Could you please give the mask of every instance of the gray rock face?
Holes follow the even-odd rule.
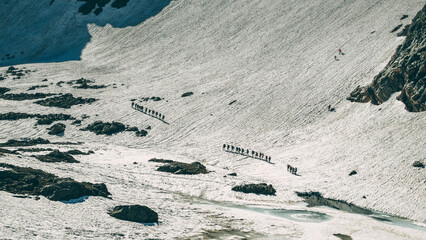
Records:
[[[59,150],[54,150],[50,153],[45,155],[41,155],[35,156],[34,157],[43,162],[59,162],[76,163],[80,163],[74,157],[69,154],[64,152],[60,152]]]
[[[143,223],[153,223],[158,222],[158,215],[156,212],[145,206],[137,205],[124,205],[120,206],[117,206],[108,214],[118,219],[136,222]]]
[[[9,192],[15,194],[19,194],[42,195],[51,200],[56,201],[66,201],[86,196],[101,196],[106,197],[110,195],[105,184],[94,184],[86,182],[78,182],[69,178],[60,178],[52,174],[44,172],[45,171],[29,168],[24,168],[8,164],[0,163],[0,167],[8,169],[0,171],[0,190]]]
[[[49,130],[48,134],[52,135],[56,135],[63,134],[65,130],[66,126],[65,124],[61,123],[57,123],[53,125],[49,128],[47,129]]]
[[[396,52],[386,67],[374,79],[370,85],[362,87],[358,86],[350,95],[347,99],[351,101],[360,102],[370,102],[377,105],[382,103],[388,100],[392,94],[401,91],[398,100],[402,101],[406,105],[406,109],[411,112],[420,112],[426,110],[426,53],[426,27],[426,4],[421,11],[419,11],[407,29],[404,29],[404,35],[406,31],[406,38],[403,44],[398,47]]]
[[[261,183],[257,184],[246,184],[233,187],[232,190],[235,191],[247,193],[252,193],[266,195],[275,195],[276,191],[273,187],[272,185],[269,185],[265,183]]]
[[[423,163],[419,161],[415,161],[413,164],[413,167],[424,168],[425,168],[424,164]]]
[[[174,161],[172,162],[167,164],[159,167],[157,171],[167,172],[177,174],[187,174],[185,175],[203,174],[208,173],[208,172],[205,166],[198,162],[194,162],[190,164],[179,162]]]

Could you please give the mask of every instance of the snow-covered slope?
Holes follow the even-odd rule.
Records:
[[[123,122],[132,126],[153,127],[146,138],[135,137],[132,133],[122,133],[109,137],[99,136],[69,124],[64,137],[50,137],[44,127],[33,128],[34,121],[1,122],[0,139],[40,136],[44,138],[83,141],[90,150],[90,145],[105,144],[105,156],[97,155],[85,164],[100,176],[93,181],[116,183],[116,195],[133,196],[124,190],[127,179],[168,190],[170,195],[181,193],[213,200],[267,202],[277,206],[290,201],[300,201],[293,191],[320,191],[327,197],[341,199],[365,207],[424,222],[426,218],[425,170],[412,167],[413,161],[426,159],[426,114],[406,112],[402,103],[392,98],[383,105],[355,104],[345,100],[352,89],[359,85],[366,85],[386,64],[403,39],[390,31],[399,23],[407,24],[424,5],[424,1],[315,0],[297,1],[141,1],[129,1],[128,6],[120,9],[105,7],[101,14],[84,16],[77,12],[80,2],[55,0],[53,4],[25,1],[0,1],[0,13],[7,18],[0,23],[2,56],[7,53],[25,53],[12,59],[2,61],[2,65],[30,63],[24,66],[36,71],[24,79],[0,81],[0,86],[7,86],[20,93],[45,78],[54,83],[83,77],[111,87],[98,90],[83,90],[54,84],[37,92],[69,92],[78,96],[99,98],[97,102],[64,110],[39,106],[28,101],[22,102],[0,100],[0,112],[62,112],[77,116],[90,114],[84,125],[96,120]],[[164,185],[163,178],[148,177],[156,172],[149,168],[147,178],[139,175],[146,170],[106,169],[102,160],[107,155],[118,152],[117,163],[129,163],[137,159],[129,148],[158,153],[150,155],[184,161],[200,161],[219,173],[206,179],[216,184],[195,184],[188,188],[185,181]],[[277,197],[255,197],[236,194],[228,189],[236,182],[271,182],[277,189]],[[223,142],[263,152],[272,157],[273,165],[221,151]],[[168,125],[133,110],[129,100],[153,96],[163,97],[162,101],[139,102],[144,106],[165,114]],[[235,182],[227,182],[221,177],[228,171],[237,172],[239,176]],[[286,172],[287,163],[296,166],[302,176],[296,177]],[[91,174],[79,173],[81,167],[70,167],[65,169],[82,178]],[[62,174],[61,167],[42,164],[43,168]],[[118,183],[109,178],[121,174],[124,181]],[[149,7],[159,14],[142,14]],[[182,93],[193,91],[193,96],[182,98]],[[345,54],[334,60],[340,47]],[[152,199],[162,194],[151,189]],[[349,177],[348,173],[355,169],[359,174]],[[327,105],[336,108],[336,112],[328,112]],[[399,20],[404,13],[410,15],[407,19]],[[62,60],[80,60],[54,63]],[[197,178],[201,183],[204,175]]]

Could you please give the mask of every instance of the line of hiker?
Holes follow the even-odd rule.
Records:
[[[287,164],[287,171],[288,171],[293,174],[297,175],[297,168],[290,166],[292,165]]]
[[[162,114],[153,110],[147,108],[139,105],[133,102],[132,103],[132,108],[141,112],[147,114],[151,116],[159,119],[160,120],[164,121],[165,116]]]
[[[269,156],[267,156],[263,153],[252,150],[242,148],[227,144],[223,144],[223,150],[239,154],[250,157],[263,160],[269,162],[271,162],[271,157]]]

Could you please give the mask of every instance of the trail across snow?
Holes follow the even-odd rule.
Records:
[[[37,168],[81,181],[105,182],[114,199],[91,198],[82,203],[72,205],[41,200],[13,198],[10,194],[1,191],[0,231],[13,238],[26,238],[35,234],[40,238],[190,238],[217,229],[257,234],[259,238],[331,239],[333,233],[343,233],[358,239],[422,239],[424,230],[395,226],[363,216],[322,208],[313,209],[330,215],[333,219],[320,223],[302,223],[263,214],[190,201],[191,197],[217,201],[291,209],[306,209],[294,191],[319,191],[326,197],[344,200],[360,206],[410,219],[421,224],[426,224],[426,170],[412,167],[414,161],[426,159],[426,113],[409,113],[394,96],[383,105],[357,104],[344,100],[357,85],[366,85],[386,65],[397,47],[404,39],[390,32],[398,23],[408,24],[426,2],[422,1],[334,1],[330,0],[284,1],[219,1],[172,1],[156,15],[138,24],[125,25],[127,20],[141,12],[136,1],[129,1],[128,6],[118,10],[107,8],[86,27],[89,37],[78,61],[50,62],[47,56],[56,49],[52,44],[43,53],[49,63],[33,63],[19,66],[36,71],[21,80],[0,80],[0,87],[10,87],[14,93],[23,92],[47,77],[49,88],[37,88],[36,92],[59,92],[100,99],[92,104],[63,109],[44,107],[28,101],[7,101],[0,98],[0,112],[65,113],[75,116],[90,115],[80,128],[68,122],[64,137],[47,135],[46,126],[34,126],[36,120],[0,121],[0,140],[25,137],[41,137],[56,141],[82,141],[84,149],[96,151],[94,155],[79,157],[80,164],[43,164],[28,156],[21,159],[3,156],[0,161]],[[161,221],[159,225],[149,227],[115,220],[107,215],[106,209],[120,203],[144,204],[158,211]],[[146,162],[153,157],[189,162],[200,161],[212,172],[206,175],[178,176],[154,171],[156,164]],[[79,25],[97,17],[93,15],[80,16],[74,7],[80,2],[67,3],[56,0],[43,20],[58,28],[65,26],[72,29],[72,17]],[[151,127],[147,137],[136,137],[131,131],[107,137],[78,130],[95,120],[116,121],[141,128]],[[13,37],[25,38],[25,27],[17,33],[12,28],[29,25],[37,16],[28,17],[16,10],[16,23],[8,16],[0,29],[10,35],[0,42],[0,48],[30,51],[32,45],[13,43]],[[277,195],[268,197],[237,193],[230,190],[235,184],[263,181],[276,187]],[[273,164],[221,151],[223,142],[263,152],[272,158]],[[76,89],[64,83],[61,88],[55,83],[77,79],[81,76],[109,86],[103,89]],[[141,105],[165,114],[166,124],[131,108],[131,98]],[[78,34],[75,38],[60,31],[49,30],[41,42],[56,38],[59,49],[64,35],[76,46],[82,42]],[[39,13],[44,11],[36,2],[29,4],[15,3],[14,10],[34,6]],[[286,170],[287,163],[297,167],[300,177],[289,174]],[[144,96],[165,98],[161,101],[140,101]],[[340,47],[345,53],[337,62],[333,59]],[[222,177],[231,172],[237,172],[237,177]],[[64,11],[61,16],[53,15],[55,9]],[[195,93],[187,98],[180,95],[189,91]],[[328,112],[328,104],[335,108],[337,112]],[[410,15],[407,19],[399,20],[404,13]],[[128,18],[122,18],[127,8]],[[356,175],[348,176],[355,169]]]

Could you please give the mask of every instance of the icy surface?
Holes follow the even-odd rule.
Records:
[[[64,109],[44,107],[28,101],[23,102],[0,100],[0,112],[63,113],[78,117],[85,114],[90,116],[79,127],[64,121],[67,127],[63,137],[47,135],[46,126],[33,126],[37,120],[0,121],[0,141],[25,137],[41,137],[54,141],[85,141],[83,146],[45,146],[64,150],[75,149],[96,151],[92,155],[76,157],[80,164],[55,164],[39,162],[26,153],[22,159],[12,155],[1,156],[1,162],[42,169],[57,175],[97,183],[105,183],[112,194],[112,199],[90,197],[82,203],[66,204],[45,199],[17,198],[6,192],[0,192],[0,233],[7,238],[73,239],[78,238],[118,239],[122,238],[195,239],[212,236],[241,236],[264,239],[332,239],[334,232],[349,235],[354,239],[424,239],[424,228],[412,228],[375,220],[369,217],[325,208],[307,209],[294,191],[320,191],[325,197],[344,200],[363,207],[410,219],[421,225],[426,223],[426,170],[412,167],[413,161],[426,159],[426,113],[408,113],[395,96],[383,105],[355,104],[345,100],[352,89],[368,83],[386,64],[403,39],[390,31],[401,22],[405,24],[423,7],[424,1],[315,0],[297,1],[172,1],[158,14],[139,23],[126,24],[125,12],[131,17],[142,11],[134,1],[129,1],[129,6],[118,10],[105,8],[97,21],[87,24],[88,35],[64,35],[63,31],[73,28],[67,15],[73,16],[80,24],[95,15],[82,17],[75,11],[80,3],[56,0],[46,13],[45,25],[59,18],[64,20],[48,30],[40,42],[56,41],[44,52],[43,44],[13,43],[14,39],[24,39],[29,25],[39,11],[44,11],[39,1],[0,1],[1,16],[12,4],[14,10],[35,9],[28,17],[21,16],[16,23],[10,15],[0,25],[2,40],[0,44],[1,51],[34,52],[34,56],[23,56],[22,62],[34,62],[19,66],[35,71],[20,80],[7,79],[0,82],[0,87],[10,87],[14,93],[23,92],[47,77],[49,86],[37,91],[71,93],[76,96],[98,98],[96,102]],[[107,215],[107,210],[121,204],[139,204],[148,206],[159,213],[160,224],[149,226],[117,220]],[[302,222],[227,205],[220,202],[270,209],[308,210],[328,214],[331,219],[321,222]],[[200,161],[211,173],[191,176],[169,174],[155,171],[160,164],[148,162],[153,157],[186,162]],[[141,129],[151,126],[147,137],[136,137],[132,131],[109,136],[98,135],[79,129],[97,120],[121,122]],[[234,192],[230,189],[238,183],[271,183],[277,191],[276,196],[262,196]],[[271,156],[273,164],[221,151],[223,142],[263,152]],[[140,102],[144,106],[165,114],[168,125],[131,108],[131,99],[158,96],[165,100]],[[83,77],[109,86],[103,89],[76,89],[64,84],[61,88],[55,83],[77,79]],[[76,58],[51,55],[55,52],[67,54],[62,48],[78,53]],[[301,176],[290,175],[286,170],[287,163],[296,166]],[[78,45],[69,47],[60,36],[67,36]],[[345,53],[337,62],[333,59],[340,47]],[[190,91],[195,94],[182,99],[181,94]],[[336,112],[328,112],[328,104],[336,108]],[[223,176],[236,171],[237,177]],[[408,14],[409,18],[400,21],[402,14]],[[354,169],[359,174],[347,176]],[[72,59],[80,61],[51,62]]]

